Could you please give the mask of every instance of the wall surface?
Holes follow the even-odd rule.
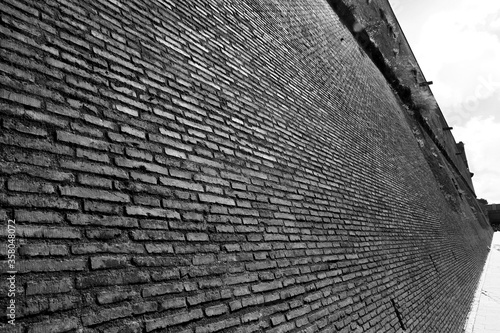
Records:
[[[109,0],[80,1],[58,0],[35,1],[5,0],[0,4],[1,70],[0,200],[1,234],[7,236],[7,219],[16,220],[16,325],[6,324],[7,288],[2,275],[0,332],[191,332],[403,332],[461,332],[487,252],[492,230],[483,218],[468,182],[404,103],[344,20],[346,14],[324,0],[173,1]],[[8,271],[7,248],[2,246],[3,272]],[[380,6],[380,0],[362,6]]]

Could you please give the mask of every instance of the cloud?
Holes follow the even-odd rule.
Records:
[[[494,117],[474,117],[469,120],[462,126],[454,126],[454,136],[457,141],[463,141],[464,143],[470,171],[474,173],[473,181],[476,193],[479,198],[485,198],[490,203],[500,203],[500,122],[495,122]]]
[[[445,117],[454,116],[455,120],[462,124],[471,116],[492,114],[490,110],[478,108],[485,99],[496,99],[500,104],[500,67],[497,62],[500,57],[500,0],[444,0],[434,3],[421,4],[417,6],[409,1],[398,0],[398,6],[394,9],[402,26],[426,78],[435,82],[431,88]]]

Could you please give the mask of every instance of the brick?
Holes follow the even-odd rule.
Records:
[[[78,328],[79,324],[79,318],[75,317],[70,317],[63,320],[50,320],[46,322],[31,324],[27,332],[30,333],[38,333],[43,332],[60,333],[70,331]]]
[[[60,198],[52,197],[43,197],[35,195],[12,195],[6,196],[0,193],[0,203],[7,205],[18,207],[23,207],[50,208],[54,208],[68,210],[77,210],[79,206],[77,202],[73,200],[69,199]]]
[[[85,289],[104,286],[125,285],[137,284],[142,283],[146,283],[150,281],[149,273],[141,271],[133,270],[126,270],[122,271],[115,271],[111,276],[107,273],[96,273],[89,275],[84,276],[82,275],[77,276],[76,281],[76,287],[79,289]]]
[[[79,187],[59,186],[59,188],[61,195],[81,198],[96,199],[107,201],[127,203],[130,202],[130,197],[126,194],[118,192],[113,192],[102,190]]]
[[[0,138],[0,143],[7,145],[20,147],[30,149],[39,150],[55,154],[62,155],[73,155],[73,148],[51,142],[37,138],[33,138],[24,136],[16,135],[15,136],[9,133],[2,133],[2,135]]]
[[[85,254],[106,253],[110,254],[129,253],[135,253],[137,254],[144,253],[144,247],[140,244],[134,244],[123,242],[118,243],[90,243],[71,245],[71,252],[74,254]],[[96,257],[94,261],[98,264],[103,260],[107,258],[104,257],[100,258]],[[118,261],[127,261],[122,257],[117,257]]]
[[[165,253],[174,253],[173,246],[169,244],[147,244],[145,245],[147,253],[160,253],[158,254]]]
[[[195,331],[197,333],[205,333],[214,332],[229,328],[235,326],[239,325],[241,322],[240,318],[229,318],[218,322],[212,323],[205,325],[202,327],[197,327]]]
[[[92,239],[106,240],[110,240],[121,237],[122,233],[120,230],[112,229],[107,229],[103,230],[101,229],[99,230],[87,230],[86,233],[87,238]]]
[[[112,180],[102,177],[93,176],[84,174],[79,174],[77,178],[78,178],[78,182],[81,184],[90,186],[95,187],[101,187],[109,189],[112,189]]]
[[[79,214],[68,214],[68,219],[71,224],[76,225],[87,225],[96,226],[115,227],[134,228],[138,227],[138,223],[137,219],[133,218],[118,216],[105,216],[101,215]]]
[[[153,159],[153,155],[145,151],[135,149],[127,148],[126,147],[125,153],[126,151],[126,155],[134,158],[143,159],[143,160],[152,161]]]
[[[66,256],[70,253],[66,245],[57,245],[35,244],[27,244],[29,245],[24,245],[19,248],[19,254],[21,255],[33,257],[38,256]]]
[[[160,177],[159,179],[161,184],[169,186],[171,186],[188,190],[203,192],[204,190],[202,185],[181,180],[170,178],[164,177]]]
[[[156,285],[154,285],[143,288],[141,293],[142,297],[149,297],[162,295],[182,292],[184,289],[184,287],[182,283],[178,282],[179,283],[171,283]]]
[[[66,160],[61,160],[60,163],[61,167],[64,168],[91,173],[99,174],[109,176],[111,176],[124,179],[128,179],[128,173],[122,170],[112,167],[100,164],[91,163],[87,162],[76,161]]]
[[[10,179],[7,183],[7,188],[12,191],[29,192],[42,193],[46,193],[50,194],[55,192],[55,188],[52,184],[33,180],[14,179]]]
[[[187,306],[186,299],[183,297],[179,297],[177,298],[170,298],[160,304],[161,308],[162,309],[166,310],[173,309],[184,308]]]
[[[145,324],[146,332],[150,332],[161,328],[165,328],[189,322],[203,317],[203,312],[199,309],[195,309],[197,310],[185,311],[185,310],[181,312],[163,317],[152,319],[146,319]]]
[[[126,267],[128,262],[128,258],[124,256],[102,256],[98,257],[91,257],[90,260],[90,265],[91,269],[95,270],[99,269],[120,268]]]
[[[232,206],[235,206],[235,202],[234,199],[221,197],[216,196],[208,194],[199,194],[199,197],[200,201],[210,203],[216,204],[220,204]]]
[[[110,159],[108,155],[104,153],[98,153],[91,151],[78,148],[76,150],[76,156],[79,158],[83,158],[99,162],[105,163],[109,163]]]
[[[110,144],[107,142],[78,135],[62,131],[56,131],[57,140],[64,142],[82,146],[91,148],[99,150],[108,151],[110,148]]]
[[[96,212],[101,213],[118,215],[121,214],[122,208],[121,206],[116,205],[109,203],[84,200],[84,211],[87,212]]]
[[[229,309],[227,305],[223,304],[219,304],[221,305],[217,305],[209,307],[205,309],[205,314],[210,317],[215,316],[221,315],[228,312]]]
[[[59,260],[48,259],[44,260],[29,260],[21,261],[17,264],[19,265],[18,271],[19,273],[42,272],[51,272],[74,271],[83,271],[86,266],[86,261],[83,259],[77,259]]]
[[[36,108],[40,108],[41,106],[41,100],[34,98],[21,94],[13,92],[10,92],[4,89],[0,90],[0,98],[8,100],[22,104],[28,106]]]
[[[121,132],[127,134],[140,138],[145,139],[146,135],[145,132],[138,130],[129,126],[121,126]]]
[[[156,312],[158,309],[158,303],[155,301],[149,301],[151,302],[146,302],[138,303],[132,305],[132,310],[134,314],[142,314],[152,312]]]
[[[126,305],[124,306],[116,307],[114,308],[102,309],[98,312],[90,313],[82,315],[82,321],[83,325],[88,326],[94,325],[113,320],[119,318],[127,317],[132,314],[132,310],[130,305]]]
[[[22,225],[18,225],[16,229],[17,234],[22,237],[39,238],[49,238],[72,239],[81,239],[81,234],[79,229],[66,227],[50,227],[40,226]]]
[[[177,219],[181,217],[180,216],[177,212],[169,210],[157,208],[148,208],[141,206],[127,206],[125,210],[127,215],[136,216],[145,216],[160,217]]]
[[[39,281],[35,282],[29,281],[26,287],[26,295],[54,294],[57,293],[65,293],[69,292],[73,290],[73,285],[72,280],[68,278],[58,280],[54,281]]]
[[[19,210],[15,210],[15,220],[19,222],[42,223],[52,223],[57,224],[62,222],[63,218],[62,214],[56,212],[44,211],[35,211]]]
[[[131,238],[135,240],[173,240],[182,241],[186,239],[183,234],[179,232],[164,231],[152,230],[135,230],[130,233]]]

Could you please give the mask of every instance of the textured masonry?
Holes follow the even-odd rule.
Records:
[[[442,146],[403,103],[372,54],[348,26],[350,1],[302,0],[201,0],[197,1],[89,0],[3,0],[0,5],[0,82],[0,216],[4,227],[8,218],[17,220],[17,315],[15,328],[5,324],[6,288],[2,277],[0,332],[170,332],[197,333],[228,332],[400,332],[461,332],[481,271],[492,232],[479,211],[468,175],[453,155],[450,136]],[[376,11],[389,7],[385,0],[357,3],[357,10]],[[2,272],[6,271],[6,248],[1,246]],[[386,40],[378,35],[382,53]],[[437,121],[429,115],[431,129]]]

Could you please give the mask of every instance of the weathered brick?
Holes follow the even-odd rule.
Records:
[[[229,309],[227,305],[223,304],[219,304],[221,305],[217,305],[209,307],[205,309],[205,314],[210,317],[215,316],[221,315],[228,312]]]
[[[33,257],[36,256],[66,256],[70,253],[66,245],[58,245],[36,244],[28,244],[20,247],[19,250],[19,254],[21,255]]]
[[[109,176],[113,176],[119,178],[127,179],[129,175],[125,171],[115,168],[100,164],[91,163],[87,162],[75,161],[65,160],[61,160],[60,163],[61,167],[70,169],[80,171],[98,174]]]
[[[117,268],[121,268],[126,267],[128,262],[128,258],[124,256],[102,256],[100,257],[91,257],[90,260],[90,265],[91,269],[95,270],[100,269]]]
[[[149,273],[143,271],[131,270],[124,270],[119,272],[115,271],[113,274],[105,273],[96,273],[89,275],[81,275],[76,278],[76,287],[79,289],[86,289],[90,288],[103,286],[124,285],[137,284],[142,283],[146,283],[150,281]]]
[[[190,190],[202,192],[204,191],[203,187],[201,184],[193,183],[177,179],[170,178],[164,177],[160,177],[160,183],[168,186],[172,186],[188,190]]]
[[[99,150],[103,150],[106,151],[110,149],[110,144],[107,142],[78,135],[62,131],[56,131],[58,141],[60,141],[73,144],[91,148]]]
[[[27,332],[30,333],[36,333],[47,332],[60,333],[70,331],[78,328],[79,324],[79,318],[75,317],[70,317],[63,320],[51,320],[44,322],[39,323],[31,324]]]
[[[19,210],[15,210],[15,220],[19,222],[40,223],[53,223],[57,224],[62,222],[63,218],[62,214],[56,212],[44,211],[35,211]]]
[[[98,202],[94,201],[84,200],[84,211],[89,212],[96,212],[101,213],[118,215],[121,214],[122,208],[121,206],[113,204],[106,202]]]
[[[174,240],[181,241],[185,240],[185,236],[179,232],[164,231],[154,230],[135,230],[130,232],[130,237],[135,240]]]
[[[234,199],[221,197],[216,196],[208,194],[199,194],[199,199],[204,202],[216,204],[220,204],[232,206],[235,206],[235,202]]]
[[[81,239],[81,233],[79,229],[67,227],[48,227],[36,225],[37,226],[25,225],[18,225],[16,229],[16,233],[21,237],[38,238],[49,238],[72,239]]]
[[[0,94],[0,98],[5,99],[22,104],[28,106],[30,106],[36,108],[40,108],[41,104],[41,100],[34,98],[21,94],[1,89]]]
[[[79,197],[80,198],[97,199],[115,202],[130,202],[130,197],[126,194],[118,192],[112,192],[103,190],[80,187],[59,186],[59,190],[63,196]]]
[[[78,177],[78,182],[84,185],[86,185],[96,187],[103,187],[108,189],[112,189],[112,180],[102,177],[93,176],[84,174],[79,174]]]
[[[68,219],[71,224],[76,225],[90,225],[110,227],[120,227],[131,228],[138,227],[138,223],[137,219],[133,218],[118,216],[88,215],[90,214],[68,214]]]
[[[72,279],[66,278],[60,280],[50,281],[39,281],[35,282],[31,281],[28,282],[26,288],[26,295],[54,294],[55,293],[66,293],[72,291],[73,287]]]
[[[121,243],[89,243],[72,245],[71,248],[72,253],[77,254],[84,254],[107,253],[145,253],[144,248],[141,244],[136,244],[120,242]],[[96,265],[100,263],[100,258],[95,258]],[[125,257],[117,257],[121,261]],[[106,259],[104,256],[102,259]]]
[[[0,193],[0,203],[7,205],[19,207],[23,207],[50,208],[54,208],[68,210],[77,210],[79,206],[75,200],[53,197],[45,197],[34,195],[11,195],[7,196]]]
[[[19,265],[18,272],[22,273],[49,272],[78,271],[83,271],[86,266],[86,261],[83,259],[79,259],[57,260],[48,259],[46,260],[27,260],[21,261],[17,264]]]
[[[113,320],[114,319],[126,317],[130,316],[132,314],[132,310],[130,305],[123,306],[113,308],[102,309],[98,312],[90,313],[82,315],[82,322],[85,326],[89,326]]]
[[[187,311],[185,310],[181,312],[163,317],[153,319],[149,319],[145,321],[146,327],[146,332],[150,332],[161,328],[165,328],[192,321],[203,317],[203,312],[199,308],[195,310]]]
[[[97,230],[87,230],[86,233],[87,238],[91,239],[110,240],[117,238],[119,238],[122,234],[123,233],[119,230],[113,229],[101,229]]]
[[[126,209],[126,213],[127,215],[138,216],[151,216],[155,217],[176,218],[180,218],[180,216],[177,212],[169,210],[156,208],[149,208],[141,206],[127,206]]]
[[[145,246],[148,253],[174,253],[173,246],[169,244],[146,244]]]
[[[149,297],[168,294],[181,292],[185,289],[184,288],[183,284],[179,282],[175,283],[171,283],[156,285],[149,286],[142,289],[142,297]]]

